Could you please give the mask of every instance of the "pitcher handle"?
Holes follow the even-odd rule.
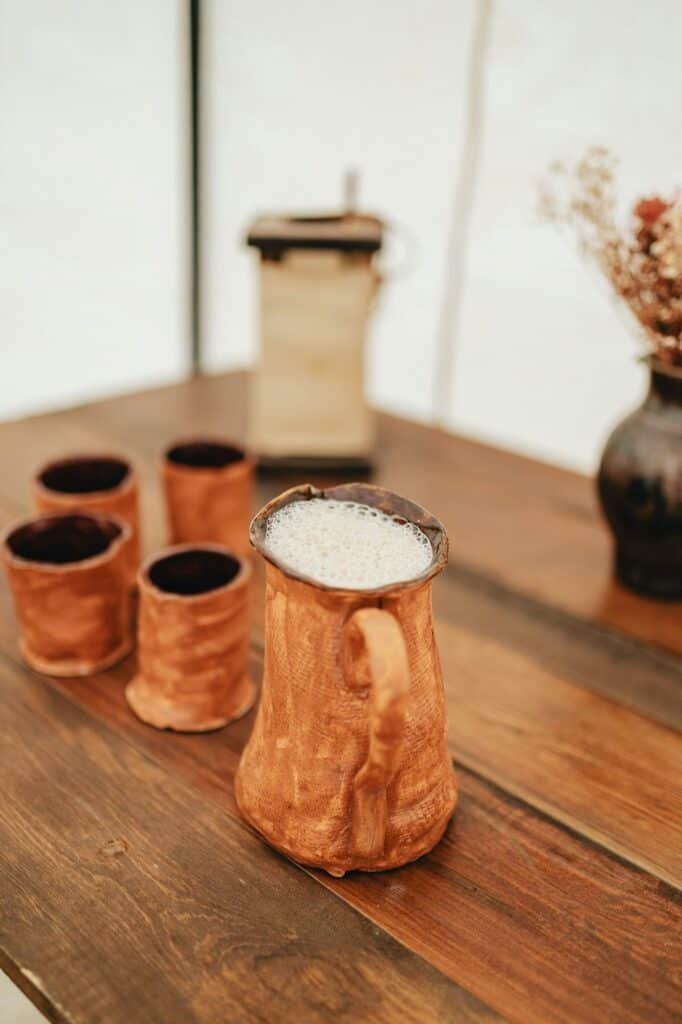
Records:
[[[387,788],[395,772],[403,735],[409,683],[409,668],[406,644],[402,630],[396,618],[390,612],[374,607],[357,609],[349,618],[346,625],[345,674],[350,686],[369,690],[369,746],[366,760],[355,776],[352,786],[352,843],[354,856],[369,861],[378,858],[384,849],[387,820]]]

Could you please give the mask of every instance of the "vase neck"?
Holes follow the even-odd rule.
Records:
[[[667,367],[660,363],[653,361],[650,364],[650,376],[649,391],[645,402],[646,406],[651,408],[676,407],[682,408],[682,367]]]

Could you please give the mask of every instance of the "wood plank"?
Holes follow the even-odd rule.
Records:
[[[508,609],[502,616],[499,604],[484,601],[471,586],[448,584],[436,585],[437,630],[447,687],[450,749],[455,758],[543,811],[674,885],[682,883],[682,757],[679,738],[671,731],[587,689],[599,676],[616,681],[625,671],[645,692],[649,681],[663,680],[659,690],[649,693],[663,714],[670,703],[679,709],[679,695],[682,691],[679,668],[658,666],[655,673],[644,656],[644,671],[635,656],[623,663],[617,653],[595,652],[589,657],[582,646],[559,634],[546,643],[548,634],[527,623],[514,624]],[[18,658],[14,625],[5,586],[0,592],[0,642]],[[262,636],[262,600],[254,596],[255,637]]]
[[[31,470],[46,459],[68,449],[98,450],[123,447],[133,458],[143,479],[142,497],[145,547],[148,552],[164,544],[166,536],[163,503],[158,482],[158,457],[163,446],[189,419],[193,428],[241,436],[245,425],[246,393],[241,374],[221,378],[208,378],[186,385],[116,398],[58,413],[0,426],[0,451],[5,471],[0,482],[0,503],[13,510],[2,518],[6,520],[23,510],[28,494],[27,478]],[[541,619],[548,627],[534,630],[533,641],[553,665],[560,665],[566,656],[576,655],[585,668],[574,679],[677,728],[682,724],[682,687],[679,682],[682,664],[600,628],[580,628],[579,620],[534,598],[515,599],[512,590],[456,563],[449,572],[459,603],[464,596],[458,581],[477,593],[488,593],[492,598],[476,613],[482,618],[496,618],[499,629],[523,630],[522,623],[531,624]],[[255,505],[260,504],[291,483],[298,482],[298,474],[260,481]],[[560,486],[565,476],[563,471],[541,466],[552,477],[552,486],[565,505]],[[503,461],[509,457],[502,452],[501,482],[507,489],[517,470]],[[657,613],[657,602],[642,602],[651,613]],[[599,657],[600,646],[607,648],[613,657]],[[395,429],[402,431],[405,424],[398,420]],[[535,473],[536,464],[530,463],[530,475]],[[531,480],[524,478],[523,487],[530,487]],[[528,473],[527,460],[520,460]]]
[[[592,479],[401,418],[379,414],[377,468],[372,480],[417,500],[441,517],[451,537],[451,563],[479,574],[511,590],[560,609],[581,620],[614,629],[682,654],[682,605],[641,598],[611,579],[611,540],[599,514]],[[93,404],[76,412],[80,422],[127,431],[131,444],[145,432],[156,448],[169,436],[188,427],[243,437],[246,419],[248,374],[228,374]]]
[[[626,658],[618,647],[590,648],[546,623],[529,620],[524,609],[514,611],[466,581],[438,580],[434,587],[435,625],[446,689],[449,747],[453,758],[566,825],[671,884],[682,885],[682,744],[679,733],[661,722],[679,723],[682,668],[676,661],[655,659],[635,647]],[[628,708],[603,695],[626,673]],[[262,643],[263,601],[254,600],[254,641]],[[636,712],[644,706],[659,722]],[[262,585],[262,571],[258,564],[255,579]]]
[[[611,540],[599,514],[592,479],[393,417],[380,418],[381,481],[393,480],[393,487],[418,500],[441,517],[451,537],[451,561],[516,592],[565,611],[579,619],[618,630],[639,639],[682,653],[682,603],[645,599],[625,589],[611,577]]]
[[[680,813],[678,751],[672,732],[631,712],[635,707],[661,722],[679,723],[679,663],[600,628],[600,622],[674,648],[680,621],[676,608],[625,596],[628,607],[613,620],[575,606],[575,590],[595,557],[595,527],[589,481],[388,417],[381,417],[382,463],[378,482],[416,496],[444,517],[458,517],[453,569],[435,588],[450,694],[451,742],[457,757],[534,805],[668,879],[679,881]],[[513,1020],[670,1019],[680,921],[667,887],[576,838],[465,770],[461,772],[462,801],[455,825],[431,859],[393,875],[323,882],[461,982]],[[72,447],[100,448],[113,442],[132,449],[143,471],[152,545],[163,537],[162,506],[156,482],[156,457],[163,443],[188,428],[241,435],[245,408],[243,378],[211,379],[0,427],[0,456],[8,469],[0,486],[7,512],[21,509],[29,461]],[[247,719],[212,737],[171,737],[150,731],[129,716],[121,690],[132,669],[129,662],[104,678],[56,685],[161,762],[172,766],[234,813],[231,791],[224,782],[233,772],[250,725]],[[564,563],[548,594],[547,570],[558,537],[572,559],[567,588]],[[505,856],[486,858],[491,874],[481,876],[481,852],[500,848]],[[264,484],[260,495],[286,487],[284,479]],[[497,553],[488,551],[487,536],[502,536]],[[633,985],[615,990],[621,968]],[[8,620],[4,617],[2,646],[10,645]],[[489,823],[476,837],[470,821]],[[500,953],[499,935],[508,943],[509,955]],[[525,965],[509,963],[522,949]],[[403,892],[403,874],[416,877]],[[542,913],[529,896],[542,900]]]
[[[452,578],[437,580],[434,586],[435,626],[446,686],[449,747],[453,758],[575,830],[671,884],[682,885],[682,743],[679,733],[661,722],[679,725],[682,667],[677,660],[655,657],[631,644],[625,657],[621,645],[589,645],[550,623],[535,620],[523,609],[504,604],[483,588]],[[254,600],[253,640],[263,644],[263,600]],[[620,705],[601,693],[615,694],[621,678],[630,707]],[[636,712],[643,708],[660,720],[656,722]],[[257,563],[255,579],[262,589],[262,570]]]
[[[438,581],[435,592],[437,610],[447,618],[451,610],[474,631],[504,639],[505,644],[530,653],[552,670],[676,729],[682,729],[682,660],[614,633],[588,627],[566,614],[529,599],[520,599],[477,575],[460,568],[455,568]],[[158,482],[156,451],[153,456],[135,453],[135,461],[142,480],[143,537],[146,553],[153,551],[166,544],[165,508]],[[45,458],[68,449],[69,428],[62,434],[64,423],[59,418],[47,433],[29,431],[28,436],[15,438],[15,446],[27,454],[31,463],[36,466]],[[0,528],[29,511],[27,493],[22,496],[26,481],[25,465],[23,460],[15,481],[9,473],[4,476],[5,489],[13,493],[9,498],[0,491]],[[259,481],[254,502],[254,509],[278,493],[290,481],[280,477]],[[101,450],[118,442],[105,434],[93,437],[91,433],[86,450]],[[256,614],[263,607],[256,602]]]
[[[678,733],[546,670],[534,658],[503,647],[498,640],[470,633],[464,626],[439,619],[435,625],[447,687],[450,750],[457,759],[558,820],[672,884],[682,885],[682,745]]]
[[[375,875],[357,874],[338,880],[313,872],[319,882],[504,1016],[521,1024],[592,1022],[676,1021],[681,991],[682,918],[679,898],[669,886],[594,846],[462,767],[458,771],[461,803],[443,842],[426,858],[399,871]],[[53,681],[53,685],[161,763],[167,765],[237,818],[232,786],[239,754],[251,728],[253,713],[218,733],[202,736],[165,735],[131,718],[122,691],[134,668],[130,661],[113,672],[89,680]]]
[[[448,597],[444,600],[436,586],[438,617],[436,627],[445,677],[449,719],[449,746],[454,758],[551,816],[670,883],[682,885],[682,746],[678,735],[670,729],[618,705],[574,681],[570,670],[583,670],[580,660],[563,670],[552,662],[558,651],[538,646],[533,629],[519,640],[511,628],[500,627],[499,609],[482,603],[470,588],[462,587],[454,604],[448,583]],[[0,645],[19,662],[16,635],[7,589],[0,587]],[[262,638],[262,601],[254,597],[255,636]],[[611,661],[617,670],[618,660],[605,657],[600,670],[606,672]],[[679,675],[669,677],[679,683]]]
[[[526,598],[520,598],[465,570],[456,569],[438,579],[434,591],[434,606],[438,617],[463,625],[470,633],[494,640],[505,650],[524,655],[550,675],[589,689],[674,729],[682,731],[682,660],[675,654],[643,644],[629,637],[585,624],[563,612]]]
[[[451,977],[476,977],[475,993],[520,1023],[540,1022],[677,1021],[682,990],[682,919],[678,895],[645,873],[637,872],[582,841],[469,773],[460,770],[461,800],[455,824],[423,865],[410,866],[396,879],[378,875],[371,883],[355,875],[347,880],[344,897],[445,971],[450,964]]]
[[[267,848],[223,811],[30,673],[17,670],[2,657],[0,702],[4,731],[0,757],[4,794],[0,816],[0,940],[2,966],[52,1020],[137,1024],[233,1021],[385,1021],[496,1021],[498,1015]]]
[[[452,565],[459,565],[512,590],[565,611],[582,620],[615,629],[682,654],[682,605],[640,598],[611,579],[611,541],[598,513],[593,482],[586,477],[397,417],[379,414],[376,482],[415,498],[442,518],[452,539]],[[142,393],[115,397],[71,410],[23,420],[26,429],[47,435],[54,423],[112,433],[150,456],[171,438],[190,429],[244,436],[249,375],[236,373],[200,379]]]
[[[679,725],[682,678],[679,662],[653,653],[628,640],[617,640],[565,617],[556,622],[539,607],[517,602],[476,576],[453,574],[435,584],[436,606],[445,628],[441,633],[441,652],[449,687],[451,751],[458,759],[549,814],[672,883],[678,884],[682,876],[679,746],[675,736],[630,713],[620,713],[613,703],[582,692],[588,686],[672,725]],[[155,457],[147,453],[137,460],[148,480],[147,496],[158,501],[151,519],[151,533],[162,534],[160,494],[154,486]],[[156,443],[151,433],[127,415],[125,422],[155,453]],[[282,481],[270,481],[260,486],[260,499],[281,487]],[[255,599],[256,636],[263,603]],[[59,433],[59,419],[50,434]]]
[[[667,731],[653,732],[634,717],[614,717],[612,702],[581,696],[581,689],[593,688],[666,723],[679,724],[681,686],[678,662],[553,612],[540,601],[523,601],[477,572],[457,568],[436,586],[436,607],[450,630],[446,666],[456,686],[451,696],[451,740],[457,757],[535,805],[670,880],[679,882],[679,791],[671,792],[665,765],[674,781],[679,778],[677,747]],[[170,422],[185,416],[200,420],[204,429],[220,430],[219,419],[243,416],[243,393],[226,407],[194,389],[181,389],[168,412],[167,391],[125,398],[127,414],[122,415],[119,398],[95,407],[97,429],[107,435],[112,431],[131,444],[140,436],[148,493],[154,494],[155,457]],[[68,413],[67,426],[70,431],[90,422],[93,409]],[[47,432],[51,436],[66,421],[55,416],[51,430],[31,431],[37,444]],[[260,494],[286,486],[286,481],[269,481]],[[151,517],[158,533],[161,507],[157,501]],[[208,392],[218,394],[218,381],[209,381]],[[664,761],[659,758],[658,741],[663,741]],[[610,759],[617,754],[615,771],[610,773]]]
[[[682,731],[682,662],[676,655],[643,645],[627,637],[593,628],[560,612],[504,592],[488,581],[464,571],[457,570],[440,576],[435,582],[433,596],[436,619],[454,623],[465,630],[473,646],[478,638],[495,642],[500,662],[495,671],[496,678],[505,675],[508,659],[512,664],[521,656],[531,666],[531,675],[541,674],[543,685],[551,685],[556,678],[590,690],[675,730]],[[262,647],[263,636],[262,563],[257,559],[254,564],[256,583],[262,595],[254,600],[253,641]],[[263,502],[273,495],[261,484],[257,490]]]

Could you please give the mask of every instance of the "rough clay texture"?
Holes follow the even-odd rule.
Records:
[[[377,595],[328,590],[289,576],[268,561],[266,583],[265,662],[262,694],[254,729],[242,756],[236,780],[236,798],[243,815],[272,845],[294,859],[338,875],[354,869],[374,871],[398,866],[425,854],[439,840],[453,812],[456,800],[455,776],[445,742],[446,715],[441,668],[433,634],[430,578]],[[373,489],[364,484],[357,495],[349,484],[343,490],[350,500],[365,501]],[[390,511],[391,495],[381,491],[382,507]],[[300,497],[302,489],[296,488],[290,500]],[[256,516],[256,523],[276,501]],[[443,533],[444,561],[448,546]]]
[[[45,513],[66,513],[80,511],[91,514],[110,515],[127,523],[131,529],[131,535],[125,546],[125,557],[127,576],[130,586],[134,587],[140,563],[140,539],[138,481],[136,472],[132,468],[119,486],[101,492],[72,494],[55,491],[47,487],[36,477],[33,482],[33,497],[36,510]]]
[[[5,545],[3,556],[21,633],[20,646],[23,658],[29,666],[44,674],[64,677],[88,675],[109,667],[122,659],[132,648],[132,616],[129,577],[129,533],[114,541],[104,553],[83,561],[59,565],[44,565],[15,558]]]
[[[187,467],[164,460],[160,471],[165,492],[171,544],[210,542],[224,545],[232,552],[242,555],[250,554],[248,534],[251,515],[254,480],[254,461],[248,456],[241,460],[221,468],[205,468]]]
[[[143,568],[139,578],[138,655],[138,673],[126,689],[126,698],[133,711],[144,721],[158,728],[182,731],[206,731],[219,728],[246,713],[253,703],[256,689],[248,674],[250,564],[243,560],[238,576],[226,586],[199,595],[185,596],[159,591],[149,580]]]

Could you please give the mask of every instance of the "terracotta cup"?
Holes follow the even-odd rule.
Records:
[[[76,511],[113,516],[129,524],[131,534],[126,546],[127,571],[130,585],[134,585],[140,558],[138,490],[137,475],[129,462],[117,456],[105,455],[84,455],[67,457],[49,462],[40,469],[33,480],[33,498],[38,511],[49,513],[65,513]]]
[[[9,528],[2,538],[2,553],[20,627],[20,648],[27,664],[45,674],[57,676],[82,676],[107,668],[123,658],[132,647],[130,589],[128,584],[126,551],[131,532],[128,524],[112,518],[87,514],[38,515]]]
[[[162,464],[162,477],[166,498],[171,540],[175,544],[207,541],[225,545],[229,549],[243,555],[250,554],[248,531],[251,514],[254,477],[254,459],[240,447],[220,440],[200,438],[193,438],[176,442],[166,450]]]
[[[320,491],[307,484],[288,491],[264,507],[251,523],[251,541],[266,560],[265,657],[262,695],[253,731],[243,754],[236,777],[236,798],[243,816],[276,848],[296,860],[340,876],[352,869],[373,871],[397,867],[424,854],[439,841],[454,810],[456,799],[455,777],[446,745],[446,713],[441,669],[432,626],[431,581],[447,562],[448,541],[442,524],[422,508],[386,490],[363,484],[351,484]],[[430,539],[434,558],[419,577],[370,591],[343,590],[321,585],[272,560],[264,544],[268,516],[288,503],[315,497],[360,502],[416,523]]]
[[[253,703],[256,688],[248,675],[250,563],[217,545],[176,545],[157,554],[142,567],[139,574],[138,673],[125,691],[128,703],[139,718],[156,728],[195,732],[217,729],[246,713]]]

